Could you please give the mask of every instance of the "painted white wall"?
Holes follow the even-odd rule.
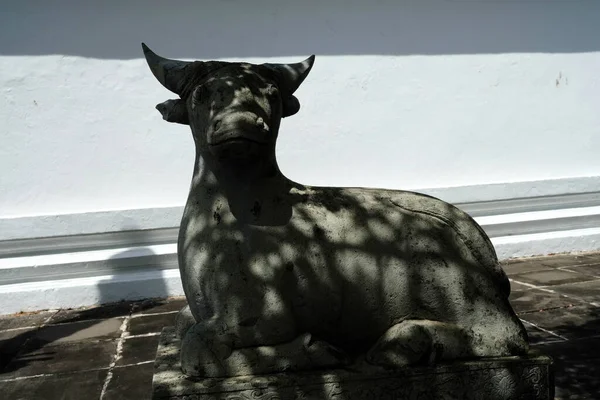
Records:
[[[120,1],[64,0],[60,2],[4,0],[0,14],[0,218],[178,206],[185,202],[193,160],[193,146],[188,127],[165,123],[153,106],[173,96],[156,82],[142,59],[141,40],[166,58],[211,59],[281,62],[300,60],[313,53],[318,56],[313,71],[297,93],[302,105],[300,113],[283,122],[277,149],[282,170],[291,178],[307,184],[361,186],[416,189],[517,182],[600,176],[600,40],[600,2],[564,0],[546,1],[437,0],[319,1],[234,0],[176,1]]]

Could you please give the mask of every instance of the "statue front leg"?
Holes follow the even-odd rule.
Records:
[[[187,305],[179,311],[176,318],[175,325],[175,331],[177,338],[182,339],[185,335],[188,329],[195,325],[196,321],[190,309],[189,305]]]
[[[284,341],[279,341],[274,337],[269,338],[266,344],[264,336],[261,341],[257,334],[257,327],[248,328],[228,329],[221,326],[214,320],[200,322],[188,329],[182,341],[181,354],[181,363],[183,372],[188,376],[201,377],[220,377],[265,374],[289,371],[299,371],[317,368],[328,368],[337,367],[348,364],[350,360],[345,353],[323,341],[317,340],[310,334],[303,334]]]

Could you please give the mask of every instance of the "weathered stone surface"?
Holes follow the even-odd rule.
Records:
[[[178,252],[182,282],[189,307],[176,318],[182,339],[181,364],[186,375],[200,377],[219,377],[307,370],[346,365],[361,355],[372,365],[397,367],[480,357],[496,357],[528,353],[527,332],[509,304],[510,285],[487,235],[468,214],[441,200],[417,193],[386,189],[311,187],[288,180],[279,169],[275,150],[281,119],[298,113],[300,105],[294,94],[313,68],[314,56],[295,64],[258,64],[218,62],[184,62],[162,58],[143,45],[144,53],[153,74],[162,85],[180,97],[156,106],[166,121],[190,125],[196,149],[192,182],[180,229]]]
[[[173,328],[166,328],[162,334],[158,349],[153,380],[153,399],[204,400],[239,400],[254,399],[285,400],[316,399],[358,400],[405,399],[436,400],[440,399],[505,400],[546,400],[555,398],[551,358],[532,353],[523,357],[508,357],[458,362],[430,367],[415,367],[389,371],[366,364],[343,370],[327,370],[318,372],[286,373],[264,376],[248,376],[229,378],[212,378],[201,380],[190,380],[181,373],[178,354],[181,340],[176,339]]]

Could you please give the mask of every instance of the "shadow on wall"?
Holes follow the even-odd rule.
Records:
[[[135,311],[139,311],[156,306],[159,300],[150,298],[166,298],[168,294],[166,283],[160,278],[159,271],[170,267],[148,247],[139,247],[135,250],[129,250],[119,253],[108,259],[102,271],[112,273],[112,277],[98,283],[95,289],[98,293],[97,305],[89,308],[72,310],[68,309],[59,310],[51,319],[42,326],[33,331],[28,331],[10,339],[10,343],[15,343],[14,349],[19,354],[8,354],[0,363],[0,369],[4,375],[25,367],[31,363],[53,359],[60,356],[53,348],[54,344],[73,342],[98,335],[97,331],[110,333],[114,333],[114,324],[107,319],[125,317]],[[124,278],[124,274],[135,274],[137,269],[147,269],[150,262],[152,271],[148,272],[148,280],[128,281]],[[148,242],[146,233],[132,228],[124,228],[131,231],[130,240],[132,246]],[[132,264],[126,257],[136,257],[136,266]],[[76,276],[82,271],[73,271]],[[145,300],[136,303],[130,300]],[[18,343],[24,343],[19,349]],[[110,303],[102,307],[96,306]],[[103,329],[97,325],[104,325]]]
[[[238,0],[183,1],[171,2],[152,0],[115,1],[65,0],[58,5],[47,1],[4,1],[0,13],[0,55],[67,55],[106,59],[140,59],[139,42],[146,41],[156,48],[167,49],[172,58],[200,58],[205,59],[296,56],[300,54],[337,55],[426,55],[537,52],[550,53],[592,52],[600,50],[598,16],[600,12],[600,2],[591,0],[532,0],[524,1],[502,0],[381,0],[366,2],[362,0],[296,1],[256,0],[248,3]]]

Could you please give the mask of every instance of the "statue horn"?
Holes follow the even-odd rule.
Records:
[[[167,89],[179,95],[180,95],[185,83],[185,70],[188,65],[192,64],[192,62],[188,62],[168,59],[157,55],[144,43],[142,43],[143,52],[147,62],[153,74],[160,83]]]
[[[277,72],[283,84],[289,95],[293,94],[298,88],[310,72],[315,60],[315,56],[313,55],[303,61],[298,63],[284,64],[264,64],[268,67]]]

